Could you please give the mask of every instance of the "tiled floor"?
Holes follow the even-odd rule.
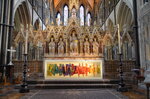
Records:
[[[33,90],[29,93],[22,97],[20,98],[23,99],[128,99],[128,97],[124,96],[115,90],[111,89],[52,89],[50,90]]]

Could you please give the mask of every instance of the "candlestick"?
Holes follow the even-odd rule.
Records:
[[[26,31],[25,42],[25,54],[27,54],[28,50],[28,31]]]
[[[119,54],[121,54],[121,42],[120,29],[119,24],[117,25],[118,31],[118,44],[119,50]]]
[[[28,87],[27,78],[27,71],[28,73],[27,68],[27,54],[24,54],[24,62],[23,75],[23,82],[19,91],[21,93],[28,93],[30,91]]]

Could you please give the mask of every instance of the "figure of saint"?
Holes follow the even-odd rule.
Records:
[[[97,38],[94,38],[93,45],[93,53],[94,55],[98,55],[99,53],[99,45],[96,39]]]
[[[60,40],[58,44],[58,55],[63,55],[64,53],[64,46],[65,46],[63,41],[61,37]]]
[[[77,54],[78,52],[78,41],[76,36],[74,32],[73,33],[71,38],[70,36],[70,52],[73,53]]]
[[[55,55],[55,45],[54,38],[51,38],[51,42],[49,44],[49,54],[51,55]]]
[[[84,44],[84,51],[85,55],[90,54],[90,44],[88,40],[88,38],[86,38]]]

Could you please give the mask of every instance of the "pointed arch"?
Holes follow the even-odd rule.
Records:
[[[87,17],[87,25],[90,26],[91,24],[91,14],[92,13],[88,12]]]
[[[117,17],[117,22],[120,26],[120,30],[123,31],[123,27],[125,23],[126,24],[130,26],[131,26],[134,20],[133,19],[133,15],[131,10],[125,2],[121,2],[118,12]]]
[[[60,26],[61,22],[61,16],[60,12],[57,12],[56,19],[57,17],[57,25]]]
[[[65,4],[64,7],[64,26],[67,26],[68,22],[69,14],[69,9],[68,5]]]
[[[83,3],[80,7],[80,25],[83,26],[84,26],[85,21],[84,20],[86,19],[84,18],[85,14],[84,11],[85,13],[85,9],[83,5]]]

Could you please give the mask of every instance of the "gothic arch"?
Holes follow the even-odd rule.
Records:
[[[19,6],[19,5],[23,4],[21,3],[27,1],[25,0],[16,0],[15,4],[14,5],[14,12],[16,12],[16,11]],[[15,13],[14,14],[15,16]]]
[[[120,29],[122,32],[124,24],[126,24],[130,26],[131,26],[134,20],[133,19],[133,15],[131,7],[130,9],[129,7],[125,2],[121,2],[121,4],[120,4],[117,16],[117,23],[120,25]]]
[[[20,32],[21,25],[20,25],[21,23],[24,27],[25,29],[28,23],[29,25],[31,22],[29,11],[27,7],[26,1],[25,3],[24,1],[22,2],[21,3],[16,10],[14,16],[14,27],[15,27],[13,35],[13,40],[15,41],[19,41],[14,39],[22,38],[23,36]]]
[[[123,43],[125,41],[132,42],[132,38],[130,36],[128,32],[127,32],[123,34],[122,39]]]
[[[25,26],[27,25],[25,24],[30,24],[31,20],[29,10],[28,10],[26,2],[22,2],[18,7],[16,10],[14,16],[15,14],[14,21],[14,22],[18,20],[21,21],[19,22]],[[18,17],[18,19],[15,18]],[[16,20],[15,21],[15,19],[16,19]]]
[[[72,30],[73,28],[77,33],[77,35],[81,35],[83,33],[82,29],[79,25],[79,22],[78,22],[74,20],[72,20],[72,21],[68,23],[68,25],[65,30],[67,30],[63,33],[66,33],[67,36]]]

